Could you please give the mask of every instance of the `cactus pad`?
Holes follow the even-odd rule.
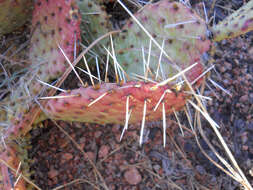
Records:
[[[61,0],[56,3],[53,1],[40,0],[36,1],[35,8],[33,13],[32,28],[33,35],[32,33],[31,45],[29,55],[32,64],[25,76],[20,79],[18,87],[11,96],[9,106],[12,111],[9,115],[9,121],[11,121],[13,125],[20,126],[30,126],[32,117],[30,111],[35,109],[36,105],[33,101],[34,97],[41,93],[42,89],[42,84],[36,80],[37,78],[45,82],[51,82],[57,79],[69,66],[58,46],[58,45],[62,48],[66,55],[71,60],[73,60],[74,52],[74,48],[75,40],[77,42],[80,37],[80,31],[79,27],[80,21],[78,10],[74,0],[72,1],[67,1]],[[20,134],[19,130],[12,127],[9,130],[18,130],[14,133]]]
[[[76,0],[77,4],[79,8],[82,18],[83,22],[82,21],[81,28],[82,32],[84,32],[85,39],[84,40],[85,44],[88,45],[90,44],[99,37],[103,35],[112,30],[112,25],[110,21],[109,20],[110,16],[105,12],[105,8],[103,5],[99,5],[96,1],[92,0]]]
[[[253,30],[253,1],[250,1],[247,3],[239,9],[219,23],[212,28],[212,31],[214,36],[214,40],[216,41],[220,41],[227,38],[233,38],[246,33],[252,30]]]
[[[11,169],[4,166],[1,167],[1,171],[2,177],[0,174],[0,182],[2,181],[5,183],[0,183],[0,188],[5,190],[9,189],[20,190],[27,190],[25,181],[24,181],[21,176],[18,182],[17,180],[20,174],[24,175],[22,176],[29,177],[29,170],[28,163],[24,162],[24,161],[28,159],[27,152],[23,149],[22,149],[20,144],[12,143],[8,143],[7,145],[6,143],[6,148],[0,146],[0,158],[11,167]],[[18,171],[18,173],[14,173],[13,169],[17,171]],[[13,186],[16,181],[15,187],[13,189]]]
[[[0,25],[0,36],[11,32],[22,26],[28,19],[32,10],[32,0],[21,0],[17,1],[9,0],[0,0]]]
[[[32,27],[33,33],[31,41],[30,56],[31,61],[37,64],[38,68],[38,73],[37,77],[42,79],[45,81],[54,80],[61,75],[61,74],[68,66],[65,59],[60,50],[58,46],[60,46],[71,61],[73,59],[75,46],[80,38],[80,32],[79,28],[80,20],[79,12],[74,0],[68,1],[58,1],[56,2],[52,1],[40,0],[36,2],[35,9],[33,13]]]
[[[175,2],[171,2],[167,0],[163,0],[153,4],[147,5],[139,12],[134,15],[136,18],[156,41],[161,47],[164,39],[164,50],[170,58],[168,60],[165,55],[162,56],[161,63],[165,78],[172,76],[180,70],[188,67],[196,62],[202,63],[201,55],[210,49],[210,41],[206,38],[207,27],[204,21],[195,13],[189,8],[180,3]],[[161,50],[152,40],[151,50],[149,58],[149,50],[150,39],[146,34],[132,18],[125,26],[121,34],[114,39],[117,58],[118,62],[121,64],[128,74],[134,73],[140,75],[144,75],[143,57],[145,57],[146,66],[148,64],[149,69],[152,74],[148,76],[155,76],[158,66]],[[191,82],[198,77],[204,68],[199,64],[188,72],[185,74]],[[149,63],[146,62],[150,59]]]
[[[89,122],[101,124],[115,123],[118,124],[124,124],[125,121],[127,97],[129,97],[129,110],[133,110],[128,123],[137,123],[142,121],[144,104],[146,101],[146,121],[152,121],[162,119],[162,106],[160,105],[155,112],[154,109],[163,95],[165,93],[163,100],[166,112],[168,114],[172,112],[172,108],[178,110],[184,106],[187,97],[184,93],[178,92],[174,92],[164,93],[167,90],[172,88],[169,86],[158,87],[153,89],[154,84],[141,82],[128,82],[121,86],[114,83],[108,83],[102,84],[98,90],[92,87],[76,89],[68,93],[63,93],[58,96],[66,96],[66,98],[53,99],[49,101],[45,109],[48,115],[53,118],[62,120],[73,121]]]

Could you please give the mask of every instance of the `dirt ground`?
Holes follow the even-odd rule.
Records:
[[[43,189],[87,190],[92,189],[131,190],[151,190],[180,189],[191,190],[195,189],[236,190],[242,189],[240,185],[210,162],[200,149],[192,132],[184,128],[184,136],[179,128],[175,117],[171,116],[168,119],[167,142],[165,149],[163,145],[162,122],[147,123],[144,133],[144,144],[139,146],[140,125],[131,125],[120,142],[122,126],[116,125],[110,125],[102,126],[93,124],[58,122],[58,127],[54,122],[47,120],[42,123],[41,128],[37,128],[31,131],[31,146],[29,150],[30,168],[33,173],[31,177],[36,184]],[[221,134],[235,157],[248,180],[253,186],[253,84],[253,37],[252,32],[232,40],[225,40],[216,44],[215,52],[213,56],[215,68],[210,75],[211,80],[207,79],[204,94],[213,100],[206,102],[207,109],[211,116],[219,125]],[[223,19],[228,13],[227,9],[238,9],[244,1],[235,0],[233,1],[217,1],[216,12],[217,21]],[[206,136],[220,154],[228,160],[215,134],[208,123],[203,118],[202,125]],[[201,136],[199,134],[199,143],[209,157],[221,164],[215,155]],[[179,118],[182,125],[190,129],[186,116],[182,113]],[[210,9],[212,0],[205,3],[210,15],[214,12]],[[229,92],[227,94],[211,81],[213,80]],[[122,11],[115,9],[113,14],[117,16]],[[191,2],[197,6],[198,1]],[[20,44],[25,41],[18,39]]]

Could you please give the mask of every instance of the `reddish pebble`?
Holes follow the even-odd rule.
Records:
[[[107,156],[109,152],[110,147],[106,145],[105,145],[101,146],[101,147],[99,151],[99,158],[103,158]]]
[[[58,175],[58,171],[53,168],[52,167],[48,173],[48,177],[51,179],[52,179]]]
[[[67,161],[71,160],[73,157],[73,155],[69,153],[64,153],[62,156],[63,159]]]
[[[127,182],[132,185],[136,185],[141,182],[142,178],[139,172],[136,168],[133,168],[129,169],[129,170],[125,172],[124,177]]]
[[[248,100],[248,96],[246,95],[244,95],[240,97],[239,101],[242,102],[246,102]]]
[[[102,134],[102,132],[100,131],[96,131],[94,136],[96,137],[94,138],[99,138]]]
[[[85,156],[86,160],[88,157],[90,160],[94,160],[95,156],[96,155],[92,152],[86,152]]]

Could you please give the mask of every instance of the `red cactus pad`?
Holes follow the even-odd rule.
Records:
[[[30,53],[30,58],[32,62],[41,65],[38,73],[38,77],[46,81],[57,78],[68,66],[64,57],[59,48],[60,46],[71,61],[74,54],[75,44],[80,38],[80,28],[79,30],[80,20],[79,11],[74,0],[64,1],[66,0],[60,0],[56,1],[50,0],[38,0],[35,5],[35,9],[33,13],[32,28],[34,30],[32,35]]]
[[[125,124],[126,107],[126,103],[129,96],[129,113],[132,109],[129,123],[137,123],[141,121],[143,117],[143,109],[146,101],[146,115],[145,119],[148,121],[158,120],[162,118],[162,107],[160,104],[154,112],[155,107],[165,92],[165,96],[162,101],[165,105],[166,114],[172,113],[173,109],[178,110],[185,105],[186,95],[180,91],[176,93],[171,91],[166,94],[165,91],[172,88],[169,86],[165,86],[153,88],[154,84],[153,83],[135,82],[128,82],[121,86],[111,83],[102,84],[98,90],[92,87],[76,89],[68,93],[63,93],[59,95],[66,98],[51,99],[46,106],[46,111],[49,116],[56,119],[71,121],[91,122],[101,124],[112,123],[121,124]]]
[[[80,38],[80,29],[79,27],[80,21],[77,7],[74,0],[67,1],[63,0],[54,1],[50,0],[37,0],[33,14],[32,27],[32,35],[30,52],[30,57],[32,65],[29,69],[27,74],[21,78],[18,84],[19,85],[12,95],[11,95],[8,107],[12,112],[8,114],[8,119],[11,123],[12,126],[8,129],[7,134],[13,134],[20,135],[22,131],[27,132],[32,123],[31,109],[34,112],[40,108],[33,102],[33,97],[37,96],[42,91],[42,84],[36,80],[35,76],[41,80],[49,83],[53,80],[56,80],[65,70],[68,66],[64,57],[58,46],[59,45],[65,53],[68,58],[73,62],[74,48],[75,44]],[[29,96],[27,93],[27,88],[29,91]]]
[[[5,138],[9,139],[7,140],[14,139],[21,137],[25,135],[31,130],[33,122],[34,123],[38,123],[35,121],[39,121],[41,120],[40,118],[41,114],[39,114],[35,119],[34,114],[41,109],[34,103],[35,105],[31,106],[32,107],[28,110],[23,110],[19,109],[19,111],[23,114],[20,114],[20,118],[14,117],[10,120],[11,123],[4,135],[4,139]]]

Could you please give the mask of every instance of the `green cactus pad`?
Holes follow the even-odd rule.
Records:
[[[0,0],[0,36],[11,32],[19,28],[20,27],[25,24],[31,14],[30,14],[32,10],[32,0],[21,0],[17,1],[9,0]]]
[[[251,0],[246,4],[232,14],[226,18],[224,20],[213,27],[212,30],[214,37],[214,41],[220,41],[224,39],[237,37],[238,36],[246,33],[253,30],[253,1]]]
[[[90,0],[76,0],[78,7],[79,7],[82,18],[82,20],[81,29],[84,34],[84,41],[85,45],[88,45],[101,36],[107,33],[112,30],[112,25],[110,21],[109,20],[110,16],[105,12],[105,8],[103,5],[99,5],[96,1]],[[108,40],[104,40],[100,43],[104,43]]]
[[[210,49],[210,41],[206,38],[207,28],[205,22],[195,13],[189,8],[180,3],[175,2],[171,2],[168,0],[163,0],[153,4],[144,6],[143,9],[134,15],[137,19],[155,40],[159,43],[161,48],[164,39],[164,50],[170,58],[168,59],[164,54],[161,60],[161,63],[165,77],[170,77],[179,72],[179,70],[184,69],[196,62],[202,63],[201,55]],[[147,65],[148,59],[150,39],[146,34],[132,18],[125,26],[119,36],[114,39],[115,49],[118,61],[123,67],[128,74],[134,73],[140,75],[144,75],[143,53]],[[152,43],[150,56],[149,69],[152,74],[148,76],[153,78],[156,74],[158,66],[161,50],[153,41]],[[199,63],[198,65],[185,74],[191,82],[198,77],[204,68]]]

